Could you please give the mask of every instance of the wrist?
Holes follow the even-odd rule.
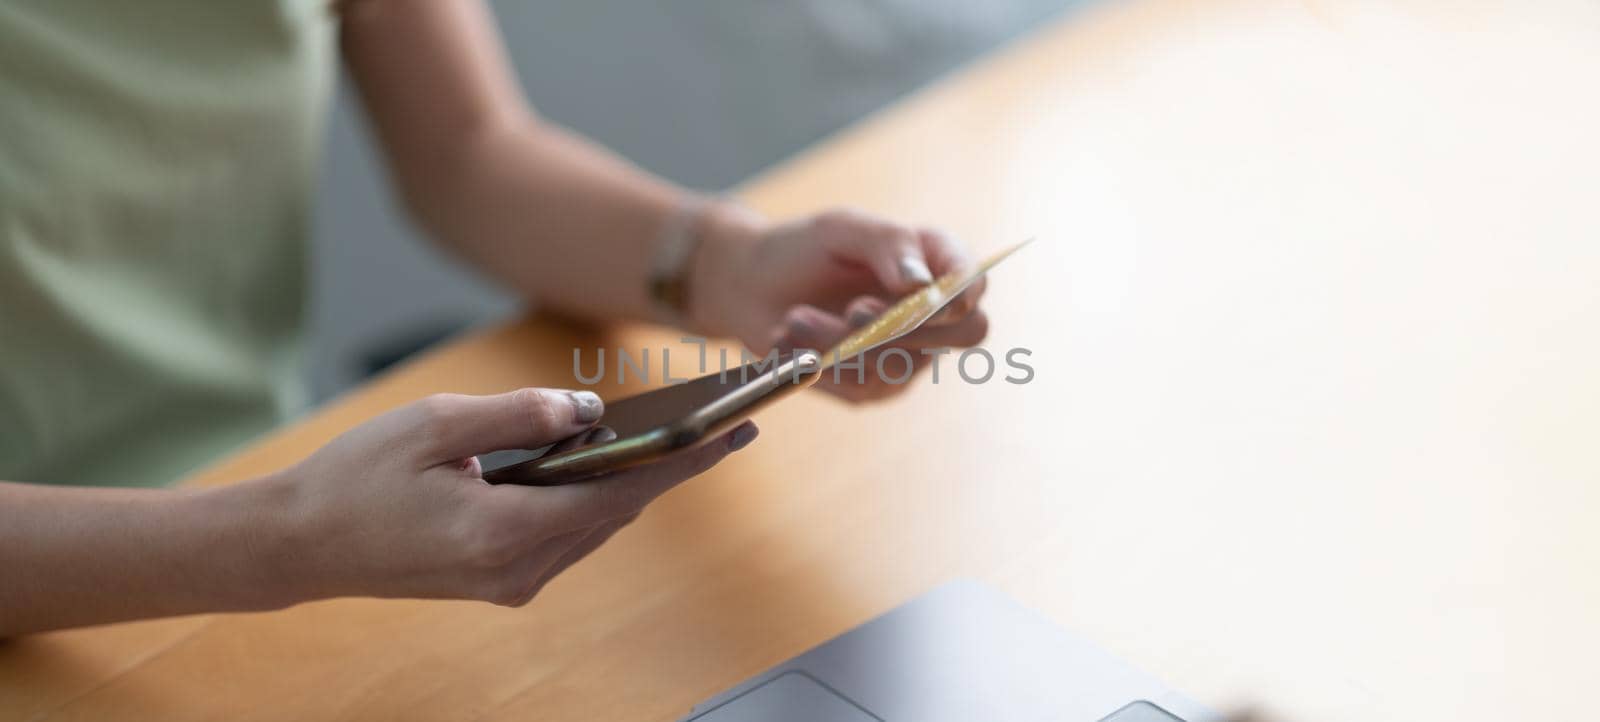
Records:
[[[219,588],[236,590],[229,606],[242,610],[265,610],[282,608],[328,596],[319,592],[315,567],[317,558],[301,506],[302,493],[290,470],[241,483],[196,491],[189,499],[187,513],[201,519],[213,519],[200,554],[211,560]]]
[[[770,227],[770,222],[754,211],[732,201],[714,200],[707,204],[699,220],[700,241],[690,262],[688,303],[685,311],[690,330],[712,336],[743,338],[747,330],[742,328],[737,316],[737,311],[750,301],[746,284],[750,258],[760,240]]]

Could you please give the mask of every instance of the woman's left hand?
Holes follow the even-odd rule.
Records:
[[[936,229],[910,227],[852,210],[836,210],[773,226],[740,209],[721,207],[708,212],[701,248],[697,252],[690,282],[689,319],[699,329],[735,336],[756,353],[799,348],[825,351],[888,308],[893,302],[942,275],[973,263],[971,257],[955,238]],[[921,329],[864,357],[864,381],[853,371],[825,374],[818,386],[851,401],[887,398],[907,387],[899,381],[928,366],[944,348],[976,346],[987,334],[987,319],[978,306],[985,285],[981,278]],[[896,347],[907,353],[885,353]],[[913,368],[905,368],[908,355]]]

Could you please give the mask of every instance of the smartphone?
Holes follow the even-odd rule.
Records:
[[[608,403],[599,424],[617,434],[612,440],[574,448],[566,442],[540,450],[499,452],[479,458],[487,470],[483,477],[488,483],[548,486],[570,483],[652,461],[701,445],[728,432],[765,406],[814,384],[820,377],[824,366],[818,353],[803,352],[767,359]]]

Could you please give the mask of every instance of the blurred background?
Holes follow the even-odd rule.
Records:
[[[602,0],[567,3],[501,0],[492,3],[529,99],[544,117],[583,132],[657,174],[702,190],[724,190],[862,116],[1088,0],[678,0],[660,3]],[[416,233],[390,195],[349,83],[342,80],[324,157],[315,228],[313,313],[308,363],[311,387],[320,399],[331,396],[376,371],[454,332],[513,313],[519,303],[452,264]]]

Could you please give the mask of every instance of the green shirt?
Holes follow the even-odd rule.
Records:
[[[0,3],[0,480],[84,484],[149,485],[166,483],[275,424],[303,403],[296,358],[304,321],[309,197],[331,75],[333,22],[324,0],[6,0]]]

